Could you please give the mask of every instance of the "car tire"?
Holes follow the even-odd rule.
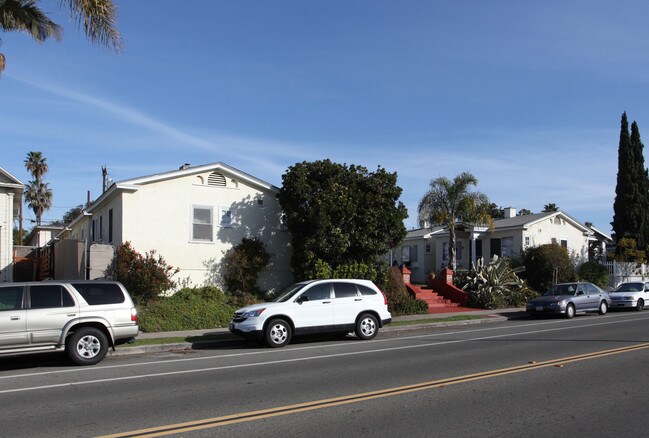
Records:
[[[66,341],[66,351],[71,361],[78,365],[93,365],[98,363],[106,356],[108,349],[108,340],[105,334],[99,329],[92,327],[83,327],[71,334]]]
[[[278,348],[283,347],[289,343],[292,336],[290,324],[286,321],[282,319],[274,319],[269,322],[264,333],[264,339],[267,345],[272,348]]]
[[[639,300],[638,298],[637,304],[635,309],[638,311],[642,311],[644,308],[644,301],[641,297]]]
[[[606,314],[608,310],[608,306],[606,301],[602,300],[599,306],[599,308],[598,312],[600,315],[604,315]]]
[[[566,316],[566,318],[570,319],[574,317],[575,315],[575,308],[573,304],[571,303],[567,305],[565,314]]]
[[[379,330],[379,326],[377,318],[371,314],[367,313],[361,315],[357,320],[355,329],[355,333],[358,338],[362,340],[368,340],[373,339],[377,335]]]

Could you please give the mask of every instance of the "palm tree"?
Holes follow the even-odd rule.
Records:
[[[427,222],[432,225],[440,225],[448,227],[450,236],[449,243],[449,265],[453,270],[456,266],[456,225],[460,222],[471,224],[492,224],[492,219],[489,214],[489,208],[490,204],[487,196],[479,192],[469,192],[470,187],[476,186],[478,181],[471,173],[463,172],[455,177],[453,181],[443,176],[431,181],[429,190],[420,201],[418,209],[420,223]]]
[[[71,17],[80,28],[83,24],[84,33],[92,42],[112,49],[119,53],[122,46],[121,36],[116,28],[116,7],[111,0],[59,0],[61,8],[65,3],[69,9]],[[53,36],[59,42],[64,31],[61,27],[49,19],[45,13],[38,6],[38,0],[0,0],[0,32],[7,32],[16,31],[29,33],[35,41],[39,43]],[[0,52],[0,74],[4,70],[6,61],[4,55]]]
[[[32,151],[27,153],[27,157],[24,161],[25,167],[29,171],[36,181],[40,182],[43,176],[48,170],[48,166],[46,162],[46,159],[40,151]]]
[[[36,225],[41,225],[41,220],[43,213],[51,207],[52,203],[53,193],[48,184],[37,180],[33,180],[28,183],[23,193],[25,200],[30,208],[33,210],[36,217]]]
[[[559,207],[555,204],[553,203],[549,203],[545,205],[543,210],[541,211],[544,212],[555,212],[559,211]]]

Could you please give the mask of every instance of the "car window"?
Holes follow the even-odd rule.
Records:
[[[34,285],[30,287],[30,308],[34,309],[45,308],[72,307],[76,304],[66,289],[59,285]]]
[[[589,294],[599,294],[600,292],[600,291],[595,285],[591,284],[587,284],[586,286]]]
[[[351,283],[334,283],[334,292],[336,298],[340,298],[353,297],[359,295],[355,284]]]
[[[88,304],[93,305],[112,304],[123,303],[125,300],[124,294],[118,284],[112,283],[72,283],[72,284],[82,296]]]
[[[17,310],[22,308],[23,294],[24,287],[20,286],[9,286],[7,287],[0,288],[0,311],[7,310]]]
[[[376,295],[377,293],[377,291],[371,288],[364,285],[356,285],[362,295],[366,296],[367,295]]]
[[[330,299],[331,298],[330,287],[330,283],[322,283],[313,286],[307,290],[303,293],[302,293],[300,297],[308,297],[309,301],[314,301]]]
[[[635,292],[642,291],[643,289],[643,284],[641,283],[622,283],[616,290],[616,292]]]

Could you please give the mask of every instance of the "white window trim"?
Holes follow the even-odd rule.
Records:
[[[215,242],[214,212],[214,207],[206,205],[191,205],[190,210],[190,219],[189,240],[191,243],[208,244],[214,244]],[[194,239],[194,229],[193,231],[194,223],[194,210],[198,208],[201,209],[205,209],[210,211],[211,219],[211,228],[212,226],[211,240]]]

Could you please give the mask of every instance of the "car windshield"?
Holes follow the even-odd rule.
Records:
[[[644,284],[642,283],[623,283],[614,291],[617,292],[640,292],[644,290]]]
[[[272,302],[285,302],[289,300],[293,297],[303,288],[308,284],[304,283],[298,283],[290,286],[282,291],[277,297],[272,300]]]
[[[576,284],[560,284],[552,287],[543,295],[546,296],[570,295],[574,295],[576,290]]]

